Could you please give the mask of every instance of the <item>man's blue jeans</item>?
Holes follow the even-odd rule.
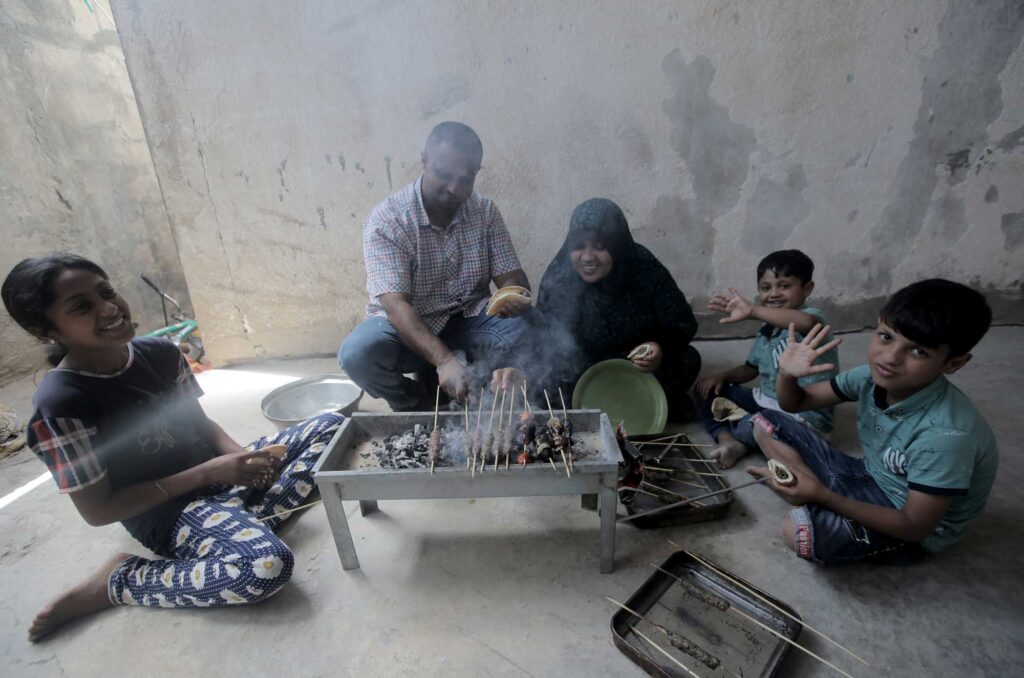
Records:
[[[373,397],[385,399],[394,412],[414,410],[427,400],[433,408],[433,387],[427,393],[422,384],[403,376],[408,373],[420,373],[435,370],[433,366],[404,343],[385,315],[366,318],[343,342],[338,353],[339,363],[348,376]],[[472,365],[466,376],[485,383],[493,369],[504,367],[511,358],[510,354],[524,334],[524,321],[520,318],[503,319],[483,314],[468,318],[458,314],[451,317],[438,336],[451,351],[463,350]]]

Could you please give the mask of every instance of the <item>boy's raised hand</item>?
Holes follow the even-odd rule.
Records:
[[[720,324],[726,324],[738,322],[748,319],[753,314],[753,305],[734,288],[729,288],[730,296],[719,294],[712,295],[708,305],[709,309],[716,312],[728,314],[726,317],[719,320]]]
[[[779,371],[795,378],[799,378],[832,370],[836,367],[831,363],[815,364],[815,360],[841,343],[841,338],[834,339],[823,346],[819,346],[831,330],[831,326],[823,326],[819,323],[815,325],[802,341],[796,341],[796,332],[794,323],[790,323],[788,329],[789,335],[787,345],[779,360]]]

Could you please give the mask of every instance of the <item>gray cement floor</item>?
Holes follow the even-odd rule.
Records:
[[[389,675],[636,676],[642,673],[613,647],[608,623],[614,611],[602,596],[624,600],[651,573],[647,563],[670,555],[667,536],[760,586],[793,606],[807,620],[873,663],[865,669],[808,632],[801,639],[807,646],[857,676],[1011,676],[1024,674],[1024,589],[1021,585],[1024,461],[1020,457],[1024,434],[1017,403],[1024,386],[1024,328],[994,328],[978,348],[974,360],[954,379],[976,402],[998,434],[1002,465],[986,511],[958,546],[925,563],[907,568],[856,566],[822,569],[795,558],[780,542],[779,525],[788,507],[764,486],[740,491],[727,520],[650,532],[619,526],[616,573],[599,576],[597,515],[578,509],[578,498],[381,502],[382,512],[363,519],[351,504],[351,524],[362,570],[342,571],[322,507],[312,508],[281,532],[297,555],[292,584],[262,606],[214,610],[113,609],[73,623],[41,645],[27,644],[26,626],[39,607],[61,589],[89,573],[117,550],[140,550],[119,525],[91,529],[48,481],[0,510],[0,562],[3,571],[0,676],[192,675],[365,676]],[[270,362],[201,374],[206,411],[242,442],[273,431],[257,410],[262,395],[286,380],[338,369],[333,359]],[[0,462],[0,498],[46,470],[28,451]],[[708,370],[721,369],[744,358],[749,341],[698,343]],[[792,650],[779,673],[785,676],[839,675]],[[29,379],[0,388],[0,400],[28,417],[32,384]],[[863,361],[869,334],[846,335],[841,357],[847,367]],[[854,450],[853,405],[840,408],[837,444]],[[734,484],[746,478],[742,463],[728,473]],[[383,409],[379,401],[364,400],[363,409]]]

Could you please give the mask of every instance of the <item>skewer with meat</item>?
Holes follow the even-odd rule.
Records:
[[[513,439],[515,432],[512,422],[516,393],[513,388],[512,397],[510,403],[506,425],[504,429],[501,444],[501,451],[505,457],[505,470],[509,470],[510,460],[510,455],[513,444]]]
[[[475,477],[477,457],[481,447],[481,426],[482,408],[484,391],[482,388],[478,404],[478,414],[476,426],[473,436],[471,446],[469,451],[471,462],[470,466],[471,470],[471,477]]]
[[[692,657],[714,672],[721,664],[721,660],[679,633],[649,619],[623,604],[610,598],[606,597],[606,599],[638,618],[638,622],[642,621],[647,623],[661,632],[673,647]],[[722,669],[735,676],[736,674],[723,666]],[[635,625],[632,630],[637,632]]]
[[[502,424],[504,416],[504,407],[506,396],[506,392],[503,388],[502,395],[501,404],[499,408],[499,416],[498,427],[492,442],[492,446],[491,451],[494,458],[494,471],[498,470],[500,455],[502,447],[502,442],[505,437],[505,428]]]
[[[571,473],[566,455],[563,437],[563,426],[562,421],[555,416],[553,412],[548,394],[546,390],[543,391],[549,408],[549,413],[550,417],[547,423],[547,427],[552,447],[555,453],[561,457],[567,477],[571,477]]]
[[[561,402],[563,412],[562,425],[562,429],[564,441],[564,447],[568,455],[569,467],[570,471],[574,471],[574,462],[572,449],[573,447],[573,438],[572,440],[573,431],[572,422],[568,419],[564,396],[561,387],[559,387],[559,395]]]
[[[497,402],[496,393],[492,398],[492,406],[488,426],[481,449],[481,461],[480,471],[483,472],[492,450],[494,438],[493,431],[494,413]]]
[[[434,423],[433,430],[429,437],[428,452],[428,457],[430,465],[430,473],[433,474],[439,453],[440,443],[440,431],[438,427],[439,399],[440,387],[438,385],[435,402]]]
[[[524,383],[523,389],[524,403],[524,409],[518,416],[515,439],[516,449],[521,450],[517,458],[517,462],[523,466],[533,461],[529,451],[529,447],[534,441],[536,431],[526,392]]]

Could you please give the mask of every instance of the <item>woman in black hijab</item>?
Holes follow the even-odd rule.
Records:
[[[595,197],[580,204],[573,212],[566,240],[543,276],[537,299],[537,320],[548,327],[564,325],[575,343],[575,360],[564,354],[560,363],[567,368],[563,375],[567,386],[573,386],[584,370],[597,362],[611,358],[625,358],[642,345],[650,346],[650,354],[632,359],[638,370],[653,373],[667,393],[670,420],[684,422],[693,416],[693,405],[687,393],[700,371],[701,357],[690,343],[696,333],[697,323],[684,295],[668,271],[647,248],[634,242],[622,210],[611,200]]]

